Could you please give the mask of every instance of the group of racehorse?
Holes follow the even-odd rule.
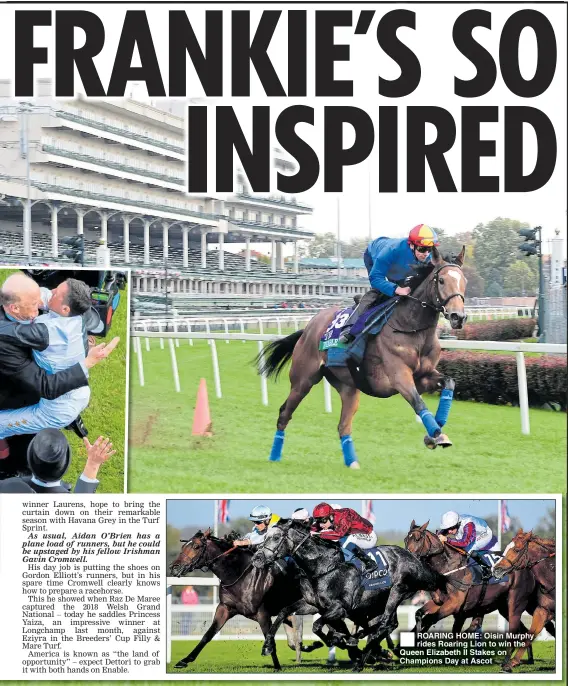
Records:
[[[183,541],[182,549],[170,568],[171,575],[182,576],[203,569],[210,569],[220,580],[219,601],[212,624],[192,651],[175,665],[178,669],[187,667],[230,618],[240,614],[258,622],[265,637],[262,654],[271,655],[275,669],[280,669],[274,637],[282,622],[289,623],[292,615],[320,615],[313,625],[313,632],[328,645],[347,649],[354,672],[382,658],[381,640],[388,640],[398,625],[397,608],[420,591],[429,591],[432,599],[416,612],[416,632],[424,632],[445,617],[453,617],[453,633],[460,632],[467,618],[473,618],[472,626],[480,627],[484,615],[497,611],[508,621],[510,634],[523,633],[531,636],[513,656],[512,646],[502,665],[502,670],[510,672],[518,665],[527,648],[532,661],[531,643],[544,626],[550,634],[555,635],[555,542],[520,531],[493,569],[494,583],[476,583],[474,570],[463,553],[428,530],[428,523],[418,527],[413,520],[404,546],[379,546],[381,557],[387,562],[391,583],[389,587],[368,590],[361,584],[361,572],[353,565],[345,562],[338,546],[311,535],[309,523],[283,519],[271,529],[263,544],[254,551],[233,545],[235,534],[217,539],[209,529]],[[533,615],[530,631],[520,622],[523,611]],[[357,626],[354,635],[349,632],[344,620],[350,620]],[[367,638],[364,650],[359,649],[358,641]]]

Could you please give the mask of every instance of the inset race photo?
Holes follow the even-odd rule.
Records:
[[[125,474],[128,326],[129,312],[127,272],[88,269],[24,268],[0,268],[0,493],[65,493],[124,492]]]
[[[447,676],[512,674],[550,676],[560,673],[560,634],[556,642],[555,604],[561,564],[555,546],[561,520],[559,498],[546,497],[498,499],[427,496],[408,499],[388,495],[377,499],[356,499],[352,496],[292,496],[283,500],[264,495],[251,499],[171,499],[167,501],[168,672],[180,674],[265,674],[298,675],[359,673],[362,677],[440,674]]]

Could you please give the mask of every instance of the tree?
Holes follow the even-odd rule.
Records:
[[[534,533],[539,536],[545,538],[556,538],[556,516],[555,507],[547,508],[546,514],[540,518],[534,530]]]
[[[509,266],[518,260],[519,256],[518,246],[522,243],[517,231],[521,228],[527,228],[529,224],[516,220],[499,217],[485,224],[478,224],[473,231],[473,237],[475,241],[474,257],[477,270],[487,283],[496,282],[501,286],[503,283],[503,277]],[[499,274],[499,278],[495,278],[494,273]]]
[[[342,243],[341,253],[343,258],[357,258],[361,259],[369,243],[368,238],[362,237],[358,237],[350,239],[349,243]]]
[[[466,296],[471,298],[478,297],[483,297],[485,293],[485,281],[478,273],[474,265],[470,265],[466,263],[463,267],[463,272],[467,282]]]
[[[312,241],[303,243],[299,249],[299,253],[300,257],[313,258],[319,258],[332,257],[336,255],[337,247],[337,236],[332,232],[325,232],[327,233],[316,234]]]
[[[509,266],[504,276],[503,282],[505,294],[513,296],[536,295],[538,287],[538,274],[531,269],[525,260],[518,260]]]
[[[486,297],[502,297],[503,293],[503,290],[500,284],[494,281],[489,284],[486,289],[485,292]]]

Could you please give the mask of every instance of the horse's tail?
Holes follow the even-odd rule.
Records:
[[[295,346],[303,333],[303,330],[299,330],[283,338],[275,340],[265,347],[263,351],[257,355],[254,361],[258,369],[259,374],[266,375],[267,378],[272,378],[277,379],[279,375],[292,356]]]

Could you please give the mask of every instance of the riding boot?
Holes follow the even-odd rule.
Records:
[[[491,578],[492,574],[492,569],[491,565],[487,563],[481,551],[470,551],[470,557],[481,567],[482,577],[483,580],[487,580]]]
[[[348,344],[353,341],[355,337],[350,333],[353,326],[363,314],[375,304],[379,297],[383,295],[380,291],[372,288],[363,295],[360,300],[359,303],[350,316],[347,321],[339,338],[340,343]]]
[[[360,560],[362,564],[362,569],[363,573],[369,573],[377,571],[378,567],[374,559],[373,559],[368,555],[360,547],[353,543],[351,543],[345,548],[353,554],[353,556]]]

